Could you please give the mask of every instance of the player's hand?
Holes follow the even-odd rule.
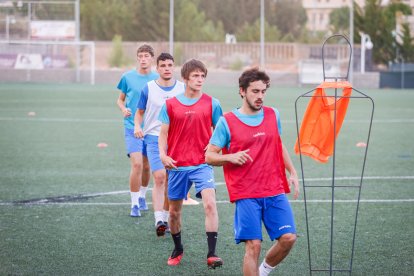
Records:
[[[129,108],[124,108],[122,111],[124,119],[125,118],[126,118],[132,115],[131,109]]]
[[[135,126],[134,129],[134,136],[137,138],[143,138],[144,136],[144,134],[142,128],[139,126]]]
[[[163,156],[160,156],[161,161],[166,169],[177,169],[176,165],[174,165],[178,162],[174,160],[169,156],[165,155],[161,155]]]
[[[298,198],[299,194],[299,187],[298,178],[296,174],[291,174],[288,179],[289,185],[293,185],[294,187],[294,199],[296,200]]]
[[[236,153],[232,154],[229,155],[229,159],[228,161],[236,165],[244,165],[249,159],[252,163],[253,161],[253,160],[249,154],[248,155],[249,149],[246,150],[240,151]]]

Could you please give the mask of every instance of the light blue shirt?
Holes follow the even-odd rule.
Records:
[[[217,124],[210,140],[210,144],[214,145],[221,148],[229,148],[230,146],[231,136],[229,128],[226,120],[222,116]],[[244,123],[250,126],[257,126],[262,123],[264,117],[264,113],[262,108],[259,113],[252,115],[247,115],[243,114],[237,109],[233,109],[232,112]],[[282,130],[279,113],[277,109],[273,108],[275,112],[277,120],[277,125],[280,135],[282,134]]]
[[[219,100],[212,98],[212,122],[214,127],[222,116],[223,114],[221,106]],[[192,99],[185,97],[184,93],[176,96],[177,100],[181,103],[185,105],[192,105],[196,103],[199,99],[200,98]],[[164,124],[170,124],[170,122],[166,107],[166,104],[164,104],[159,115],[159,120]],[[208,166],[207,164],[203,164],[195,166],[178,167],[178,171],[192,170],[195,169]]]
[[[124,118],[124,124],[125,128],[132,129],[134,128],[134,118],[137,108],[137,104],[140,98],[142,90],[146,83],[159,77],[158,73],[154,72],[150,72],[149,74],[145,75],[138,73],[136,69],[132,69],[132,70],[125,72],[122,76],[118,84],[117,88],[123,92],[126,96],[125,101],[125,107],[131,109],[131,116]]]

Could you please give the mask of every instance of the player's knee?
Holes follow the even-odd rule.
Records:
[[[291,233],[287,233],[287,234],[282,235],[279,240],[279,242],[284,248],[289,249],[293,247],[294,243],[295,243],[297,238],[296,234]]]
[[[180,211],[170,208],[169,211],[169,215],[170,219],[176,221],[180,219],[181,213]]]
[[[132,168],[132,170],[137,171],[137,172],[141,170],[142,170],[143,166],[141,162],[135,161],[137,162],[132,162],[131,166]]]
[[[149,173],[150,169],[150,166],[148,162],[144,162],[142,167],[143,171],[148,171]]]
[[[251,241],[246,241],[246,254],[254,257],[257,256],[259,256],[261,251],[261,242],[258,240],[249,240]]]
[[[217,210],[216,205],[214,200],[212,199],[213,200],[208,200],[204,202],[204,207],[206,216],[207,215],[213,215],[217,213]]]
[[[153,174],[154,180],[154,184],[157,185],[161,185],[161,186],[165,184],[166,180],[166,176],[165,172],[164,172],[160,170],[159,173],[157,170],[157,172]]]

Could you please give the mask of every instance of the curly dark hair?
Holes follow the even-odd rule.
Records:
[[[255,67],[254,67],[243,72],[241,76],[239,78],[239,88],[243,89],[245,92],[249,86],[251,82],[259,81],[259,80],[263,81],[266,85],[266,89],[270,87],[270,79],[268,75],[263,71],[259,70],[259,68]]]

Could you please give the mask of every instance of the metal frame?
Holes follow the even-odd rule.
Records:
[[[70,45],[76,47],[76,53],[78,53],[78,49],[82,46],[86,46],[90,47],[91,52],[90,65],[90,84],[95,85],[95,73],[96,69],[95,54],[95,42],[91,41],[52,41],[38,40],[40,41],[34,40],[10,40],[8,41],[0,41],[0,45],[5,44],[17,44],[29,46],[32,45]],[[76,71],[76,76],[77,82],[80,82],[78,72],[80,66],[77,66]],[[25,69],[28,73],[27,77],[27,81],[31,81],[30,73],[31,69]]]
[[[310,276],[314,272],[328,272],[330,276],[335,272],[345,272],[352,273],[352,269],[355,243],[357,221],[362,184],[364,173],[370,137],[374,110],[374,102],[371,97],[354,88],[351,89],[358,94],[347,97],[339,95],[336,87],[334,96],[318,96],[308,95],[316,89],[313,89],[303,94],[298,97],[295,102],[295,110],[297,135],[300,157],[300,161],[302,177],[305,211],[306,223],[307,239],[309,262]],[[300,144],[298,114],[297,103],[302,98],[310,98],[314,97],[335,97],[334,111],[334,128],[333,132],[336,133],[336,112],[337,108],[336,103],[339,98],[367,99],[372,103],[372,108],[364,157],[359,185],[347,186],[335,185],[335,168],[336,146],[336,138],[334,134],[334,143],[332,159],[332,180],[331,185],[321,185],[315,186],[313,185],[307,186],[304,173],[304,169],[302,155]],[[330,188],[332,196],[331,202],[330,241],[329,268],[325,269],[316,269],[312,267],[312,263],[310,241],[309,230],[308,211],[306,193],[306,188],[312,188],[315,187],[319,187]],[[348,268],[339,269],[333,267],[333,255],[334,233],[334,218],[335,196],[335,188],[358,188],[358,194],[353,233],[351,255]],[[338,80],[348,81],[352,55],[352,46],[348,39],[342,35],[333,35],[325,40],[322,47],[322,57],[324,81],[331,80],[338,83]],[[330,39],[340,37],[345,39],[350,48],[348,67],[347,72],[345,76],[339,76],[327,77],[325,74],[325,58],[324,51],[325,45]]]

